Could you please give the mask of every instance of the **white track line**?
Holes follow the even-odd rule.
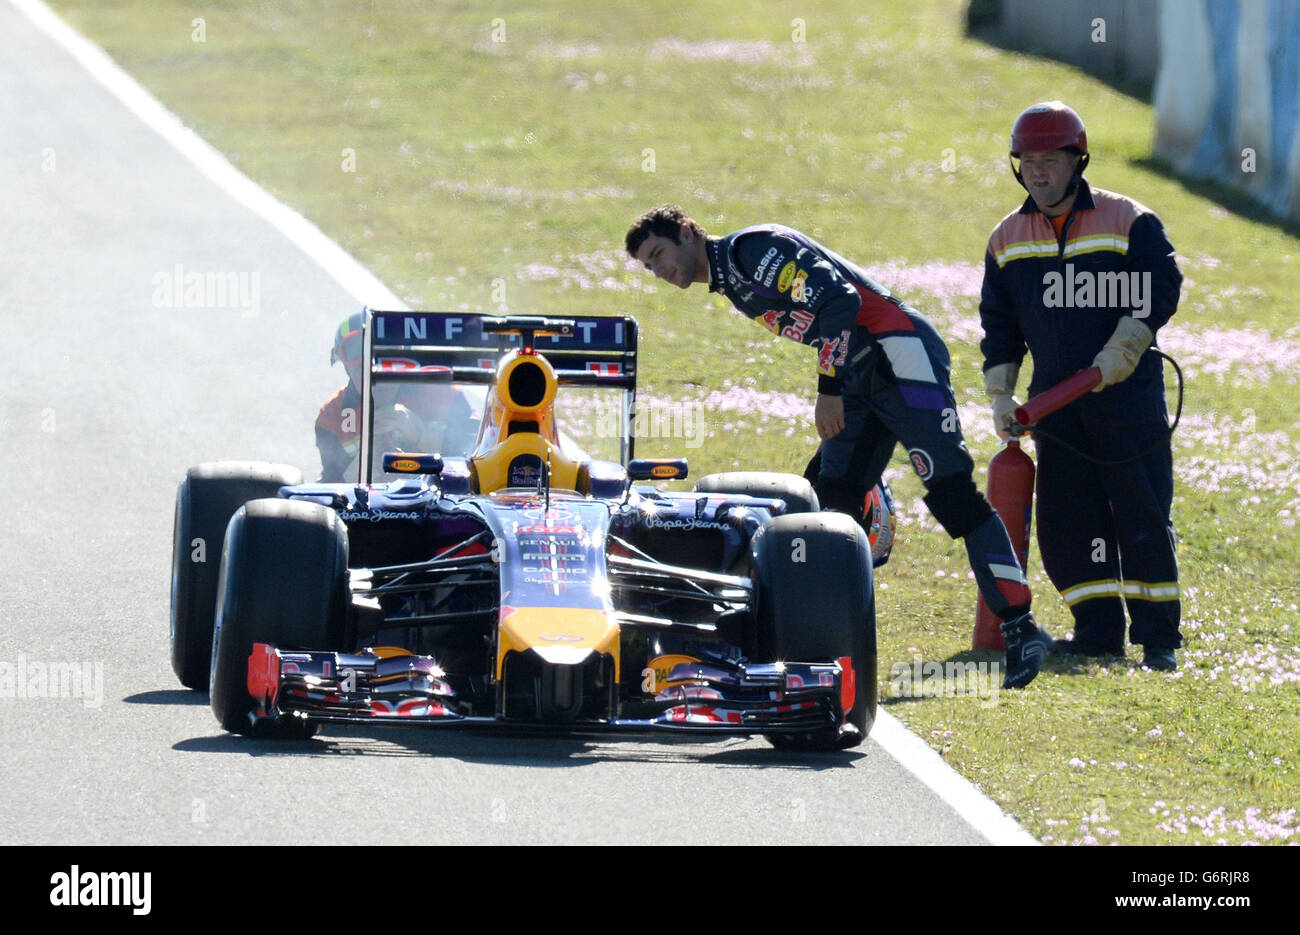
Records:
[[[954,809],[960,817],[996,845],[1039,845],[1038,841],[992,800],[956,771],[933,749],[892,715],[878,708],[875,722],[870,737],[920,781]]]
[[[213,182],[254,213],[270,223],[364,305],[403,311],[408,307],[374,275],[300,214],[283,204],[234,167],[221,153],[193,132],[98,47],[72,29],[40,0],[10,0],[11,4],[66,51],[140,119],[159,134]],[[880,710],[870,738],[955,810],[959,816],[993,843],[1007,845],[1038,844],[1036,840],[984,794],[942,760],[936,752],[889,714]]]

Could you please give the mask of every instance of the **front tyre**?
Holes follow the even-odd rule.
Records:
[[[173,669],[183,686],[200,691],[207,690],[221,546],[229,520],[239,507],[250,500],[276,496],[281,486],[302,484],[302,472],[289,465],[230,461],[201,464],[190,469],[178,487],[175,508],[171,587],[170,650]]]
[[[349,599],[348,578],[348,544],[345,526],[334,511],[322,505],[279,499],[262,499],[245,504],[230,520],[221,561],[211,656],[210,696],[213,712],[225,730],[245,735],[303,737],[315,732],[313,727],[291,722],[253,721],[261,700],[252,698],[248,690],[248,664],[254,642],[269,643],[281,649],[341,651]]]
[[[865,533],[851,516],[830,512],[779,516],[756,533],[752,543],[752,567],[757,603],[757,657],[762,660],[808,663],[851,660],[843,677],[852,681],[852,701],[841,727],[806,733],[769,735],[769,741],[779,749],[837,751],[863,743],[874,721],[877,697],[877,645],[871,556]]]

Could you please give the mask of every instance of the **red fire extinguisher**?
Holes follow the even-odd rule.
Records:
[[[1035,423],[1091,391],[1102,381],[1100,369],[1093,367],[1084,370],[1031,399],[1014,411],[1016,423],[1011,426],[1011,437],[989,463],[987,497],[1005,526],[1022,569],[1027,569],[1035,475],[1035,463],[1020,447],[1019,436],[1030,432]],[[979,596],[972,646],[975,650],[1006,650],[998,619]]]

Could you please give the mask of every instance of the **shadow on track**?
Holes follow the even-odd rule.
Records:
[[[760,740],[743,738],[703,740],[687,738],[659,738],[651,740],[641,737],[615,739],[612,735],[576,737],[571,734],[540,734],[534,731],[399,728],[375,729],[333,726],[310,740],[271,740],[247,738],[228,734],[192,738],[173,745],[180,752],[238,754],[252,756],[290,756],[335,757],[339,756],[396,757],[422,756],[453,759],[476,764],[541,767],[570,767],[617,762],[682,764],[693,763],[725,767],[798,769],[818,771],[850,767],[868,755],[864,749],[818,754],[800,754],[776,751]]]

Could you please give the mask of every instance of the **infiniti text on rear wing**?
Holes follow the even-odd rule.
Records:
[[[483,322],[501,321],[491,316],[442,312],[398,312],[369,310],[366,343],[373,371],[389,376],[404,372],[451,373],[451,379],[460,382],[491,382],[492,372],[502,352],[522,345],[520,335],[487,332]],[[551,361],[561,384],[591,385],[635,389],[638,325],[633,317],[580,316],[562,316],[560,320],[573,323],[569,334],[537,334],[532,347]],[[510,321],[526,320],[532,316],[511,316]]]
[[[424,311],[388,311],[367,309],[364,332],[364,356],[371,364],[363,371],[363,404],[369,410],[374,381],[491,384],[494,378],[497,362],[505,351],[525,346],[521,334],[496,331],[502,326],[536,322],[541,332],[531,336],[531,346],[552,364],[559,384],[619,390],[621,417],[620,459],[625,466],[634,455],[632,430],[635,399],[638,326],[631,316],[511,316],[504,318],[467,313]],[[361,465],[371,464],[372,431],[363,431]],[[363,482],[370,482],[370,472],[363,469]],[[542,328],[544,324],[564,327]]]

